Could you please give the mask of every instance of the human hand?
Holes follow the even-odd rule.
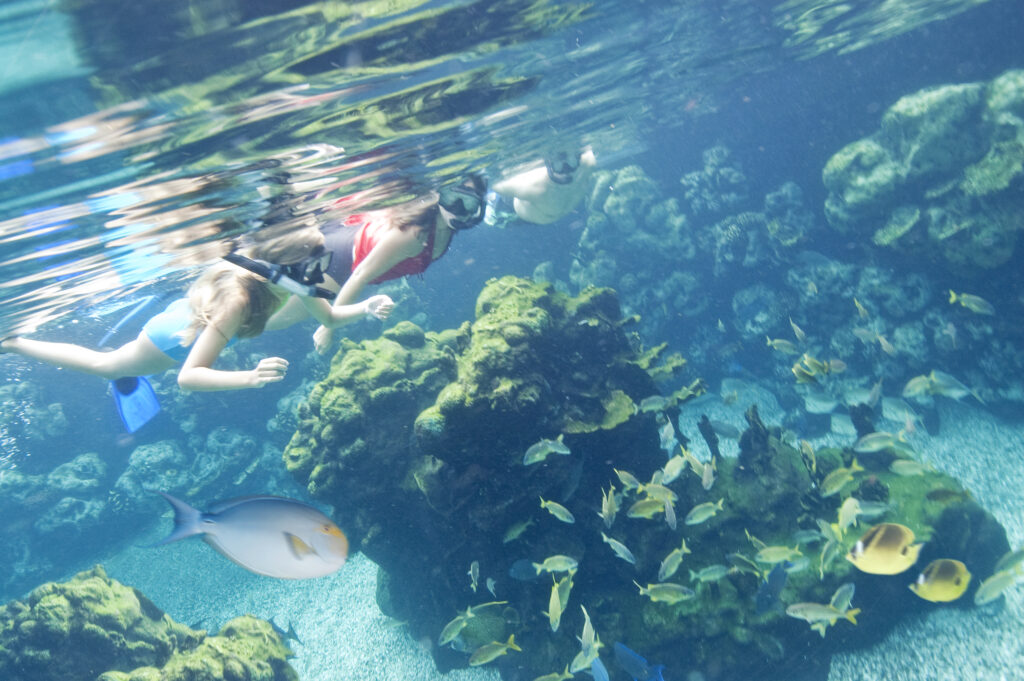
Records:
[[[260,388],[269,383],[277,382],[283,380],[288,366],[287,360],[277,357],[268,357],[260,360],[257,366],[253,371],[254,385],[253,387]]]
[[[367,299],[364,304],[366,309],[366,314],[370,315],[378,319],[383,320],[387,319],[395,305],[394,301],[387,295],[376,295]]]
[[[317,352],[321,355],[327,354],[333,342],[333,330],[330,329],[324,326],[320,326],[315,332],[313,337],[314,341],[314,346]]]

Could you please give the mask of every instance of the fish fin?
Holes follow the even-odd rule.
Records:
[[[811,629],[818,632],[824,639],[827,626],[824,622],[819,622],[811,624]]]
[[[855,616],[861,612],[861,609],[855,608],[844,613],[844,617],[850,622],[855,625],[857,624],[856,618]]]
[[[315,550],[308,544],[300,538],[293,534],[286,532],[284,533],[287,545],[296,559],[302,560],[311,555],[315,555]]]
[[[521,648],[514,642],[514,634],[510,634],[510,635],[505,645],[509,649],[521,652]]]
[[[953,304],[956,302],[957,298],[956,294],[953,290],[949,290],[949,304]]]
[[[159,542],[146,546],[150,548],[165,545],[188,537],[205,533],[200,524],[203,516],[201,512],[188,504],[162,491],[154,490],[163,497],[171,506],[174,512],[174,528],[169,535]]]

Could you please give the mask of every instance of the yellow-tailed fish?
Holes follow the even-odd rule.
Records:
[[[960,598],[968,587],[972,575],[961,561],[950,559],[937,559],[928,565],[913,584],[909,585],[910,590],[923,599],[934,602],[949,602]]]
[[[716,478],[715,474],[717,469],[714,456],[712,459],[704,464],[704,469],[701,476],[701,485],[704,490],[710,490],[713,485]]]
[[[474,560],[471,563],[467,574],[470,578],[470,585],[471,589],[474,593],[477,591],[480,572],[479,562]]]
[[[303,579],[323,576],[337,571],[346,561],[348,550],[348,539],[335,524],[316,508],[287,498],[268,496],[243,497],[215,504],[205,513],[166,493],[159,492],[174,509],[174,529],[159,545],[164,545],[191,536],[202,535],[204,540],[222,555],[238,565],[254,573],[282,579]]]
[[[557,439],[543,439],[534,444],[529,447],[524,455],[523,465],[532,465],[544,461],[550,454],[567,455],[571,453],[569,449],[563,442],[563,435],[560,434]]]
[[[907,527],[894,523],[882,523],[872,527],[860,538],[845,557],[860,570],[870,574],[892,575],[904,572],[914,564],[923,545],[914,543],[914,533]]]
[[[830,601],[829,605],[842,615],[849,611],[854,593],[855,587],[851,581],[840,586],[834,593]],[[815,622],[811,623],[811,629],[819,632],[823,638],[826,632],[827,627],[835,623],[827,619],[822,619]]]
[[[532,563],[538,575],[544,572],[554,573],[555,572],[566,572],[578,568],[578,561],[568,556],[562,555],[554,555],[547,558],[541,563]]]
[[[1020,579],[1021,575],[1017,569],[1010,569],[997,572],[982,582],[974,596],[974,601],[976,605],[984,605],[997,599],[1002,596],[1006,589],[1012,586]]]
[[[677,479],[687,467],[687,460],[683,456],[675,455],[667,461],[665,465],[662,469],[662,484],[669,484]]]
[[[645,587],[634,581],[634,583],[638,588],[641,595],[646,596],[653,602],[661,602],[669,604],[673,604],[693,598],[696,594],[692,589],[675,583],[661,583],[649,584]]]
[[[752,559],[742,553],[734,552],[726,555],[729,561],[737,572],[743,572],[756,575],[759,579],[763,579],[765,571]]]
[[[718,511],[723,510],[724,499],[721,499],[717,502],[705,502],[694,507],[687,515],[684,522],[688,525],[694,525],[702,523],[714,516]]]
[[[521,652],[521,648],[516,645],[514,641],[514,634],[512,634],[505,643],[495,641],[484,645],[476,649],[469,658],[469,666],[478,666],[488,663],[505,654],[510,650]]]
[[[812,475],[816,473],[816,457],[814,449],[810,442],[802,438],[799,442],[799,447],[802,460],[806,468]]]
[[[507,529],[503,537],[503,543],[509,543],[519,538],[534,522],[532,518],[516,522]]]
[[[872,453],[887,450],[896,446],[903,433],[898,435],[885,431],[880,431],[867,434],[857,440],[853,447],[853,451],[860,453]]]
[[[550,627],[552,632],[557,632],[560,624],[560,619],[563,611],[557,581],[553,579],[549,600],[548,610],[544,613],[548,618]]]
[[[678,498],[677,494],[663,484],[650,483],[639,486],[637,493],[645,493],[648,497],[656,499],[663,503],[670,502],[675,502]]]
[[[438,645],[443,646],[455,639],[467,624],[469,619],[475,616],[471,608],[467,607],[465,613],[458,614],[455,618],[445,625],[439,637]]]
[[[919,397],[930,393],[931,383],[929,376],[925,375],[921,375],[910,379],[904,387],[901,395],[906,398]]]
[[[633,518],[641,518],[650,519],[664,511],[664,504],[659,500],[647,497],[636,502],[627,510],[627,516]]]
[[[819,558],[819,577],[824,580],[824,574],[831,564],[842,552],[843,547],[839,542],[833,539],[827,539],[822,548]]]
[[[567,681],[575,676],[570,672],[567,664],[563,672],[555,672],[537,677],[532,681]]]
[[[869,312],[859,300],[854,296],[853,301],[855,306],[858,314],[860,318],[865,319],[869,318]]]
[[[691,453],[687,450],[683,450],[683,457],[685,458],[691,469],[697,477],[703,477],[704,464]]]
[[[797,341],[803,343],[806,339],[806,334],[790,317],[789,321],[795,337]]]
[[[637,478],[627,471],[617,469],[613,469],[623,485],[625,492],[629,492],[638,488],[641,484]]]
[[[788,340],[779,338],[773,339],[767,336],[766,335],[767,346],[781,353],[792,355],[800,354],[799,350],[794,343]]]
[[[697,571],[689,570],[691,582],[697,581],[701,583],[708,583],[717,582],[734,571],[734,568],[725,565],[715,564],[703,568]]]
[[[618,503],[615,494],[615,489],[614,485],[610,485],[610,489],[606,492],[602,491],[602,504],[601,511],[597,514],[601,517],[606,528],[611,528],[617,514],[618,508]]]
[[[560,521],[569,524],[573,524],[575,521],[573,514],[563,506],[553,501],[544,500],[543,497],[540,497],[540,506],[548,511],[553,516]]]
[[[840,619],[844,619],[856,625],[856,615],[860,613],[860,609],[854,609],[841,612],[832,606],[827,604],[805,602],[791,605],[785,610],[788,616],[803,620],[812,625],[823,622],[831,626]],[[820,634],[824,636],[823,629]]]
[[[876,336],[876,340],[878,341],[880,348],[885,354],[893,356],[897,353],[896,349],[889,340],[888,341],[884,335],[880,334]]]
[[[601,532],[601,535],[604,542],[608,544],[616,555],[621,559],[631,564],[635,565],[636,561],[635,557],[629,549],[619,541]]]
[[[815,375],[824,375],[829,373],[829,368],[828,364],[806,353],[804,353],[801,358],[801,362],[806,369],[811,373]]]
[[[838,526],[838,534],[841,538],[849,527],[857,525],[857,519],[861,512],[861,508],[859,500],[851,496],[845,499],[838,512],[837,522]]]
[[[768,546],[758,551],[755,557],[756,562],[772,565],[787,561],[792,561],[797,557],[802,555],[798,547],[791,548],[783,546]]]
[[[748,528],[744,528],[745,535],[748,540],[756,550],[761,550],[768,547],[766,543],[750,533]]]
[[[873,408],[877,405],[882,395],[882,391],[883,379],[879,378],[872,386],[867,397],[866,404]]]
[[[581,609],[584,616],[584,622],[582,631],[579,639],[581,643],[581,648],[587,653],[596,652],[600,645],[599,640],[588,613],[585,607],[581,605]]]
[[[995,309],[988,301],[976,295],[965,293],[958,294],[951,290],[949,292],[949,303],[952,304],[958,303],[962,306],[975,313],[986,315],[995,315]]]
[[[563,612],[567,609],[571,592],[573,585],[573,578],[576,573],[576,569],[568,570],[566,575],[556,582],[560,605]]]
[[[847,484],[853,481],[855,474],[864,471],[855,458],[849,467],[841,467],[834,470],[827,475],[820,485],[819,490],[822,497],[826,497],[831,496],[837,493]]]
[[[690,553],[690,550],[686,547],[685,540],[683,540],[682,546],[673,550],[664,558],[659,567],[658,578],[658,582],[664,582],[675,574],[681,565],[683,558],[686,553]]]
[[[910,459],[896,459],[889,465],[889,470],[897,475],[906,477],[922,475],[927,472],[933,469],[926,464]]]

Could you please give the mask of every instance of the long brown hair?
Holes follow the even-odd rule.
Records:
[[[236,336],[242,338],[260,336],[268,320],[280,307],[289,294],[272,287],[266,279],[236,265],[223,261],[210,266],[190,287],[187,295],[192,315],[189,325],[181,332],[182,344],[187,346],[194,342],[203,328],[210,326],[217,328],[216,323],[223,311],[241,306],[245,314]],[[316,228],[306,228],[265,239],[257,234],[251,236],[249,245],[242,251],[246,256],[281,264],[290,264],[299,261],[324,241],[322,235]]]
[[[387,214],[392,224],[402,231],[412,228],[427,229],[433,229],[439,210],[439,193],[432,192],[387,209]]]

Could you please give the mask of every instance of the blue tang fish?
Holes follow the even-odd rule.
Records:
[[[254,573],[282,579],[303,579],[323,576],[335,572],[345,563],[348,551],[348,540],[338,527],[320,511],[309,505],[286,498],[270,496],[248,496],[217,503],[205,513],[166,493],[159,492],[173,507],[175,527],[170,535],[155,546],[160,546],[194,535],[201,535],[206,542],[228,559]]]
[[[636,681],[664,681],[662,674],[665,666],[659,665],[651,666],[644,658],[620,642],[614,642],[614,656],[618,664]]]

